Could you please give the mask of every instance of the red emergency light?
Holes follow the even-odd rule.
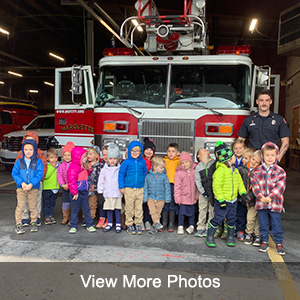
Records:
[[[251,49],[249,45],[242,45],[238,46],[219,46],[217,50],[217,54],[234,54],[238,55],[242,54],[244,55],[248,55],[251,53]]]
[[[102,53],[104,57],[105,56],[134,56],[134,50],[130,48],[122,47],[120,48],[105,48]]]

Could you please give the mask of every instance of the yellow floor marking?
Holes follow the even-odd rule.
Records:
[[[14,181],[13,181],[0,185],[0,188],[5,186],[10,185],[16,182]]]
[[[300,300],[300,297],[292,278],[284,261],[281,255],[276,254],[276,246],[274,242],[270,236],[269,238],[269,245],[270,247],[268,251],[268,254],[271,261],[283,293],[285,297],[285,299],[290,300],[288,299],[295,300]]]

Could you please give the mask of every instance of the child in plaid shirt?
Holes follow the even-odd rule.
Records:
[[[258,211],[259,227],[262,243],[258,250],[261,252],[265,252],[269,249],[269,245],[268,241],[269,237],[269,217],[270,217],[272,228],[272,232],[275,239],[277,254],[284,255],[285,253],[282,243],[283,232],[281,226],[281,213],[283,209],[283,200],[284,202],[283,194],[286,187],[286,173],[277,163],[279,152],[278,146],[271,142],[267,142],[262,147],[262,159],[263,163],[254,170],[252,172],[250,176],[252,184],[252,189],[256,199],[255,209]]]

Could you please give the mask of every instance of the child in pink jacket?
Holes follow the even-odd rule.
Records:
[[[68,187],[72,196],[71,214],[70,223],[70,228],[69,233],[73,234],[77,232],[78,224],[78,215],[80,207],[85,217],[86,228],[88,232],[95,232],[96,230],[93,225],[94,225],[93,218],[92,220],[89,207],[88,190],[89,189],[88,182],[88,175],[93,170],[88,168],[86,150],[80,147],[74,147],[71,152],[71,164],[67,171]]]
[[[176,168],[174,188],[174,193],[175,203],[179,204],[178,217],[178,231],[177,233],[182,235],[184,232],[184,221],[185,215],[189,220],[189,226],[186,230],[188,234],[192,234],[194,231],[195,218],[196,208],[196,204],[198,199],[199,193],[196,187],[195,180],[195,169],[196,165],[193,163],[192,158],[190,154],[186,152],[182,152],[179,159],[181,165]]]

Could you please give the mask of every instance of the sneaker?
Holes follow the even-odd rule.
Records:
[[[104,223],[101,227],[103,230],[108,224],[108,220],[106,219]]]
[[[158,228],[154,225],[155,226],[152,226],[149,232],[149,234],[156,234],[158,232]]]
[[[207,235],[207,230],[205,229],[201,230],[198,230],[195,235],[195,237],[206,237]]]
[[[144,231],[145,231],[145,226],[143,222],[142,221],[140,228],[141,226],[141,230]]]
[[[56,224],[56,221],[54,217],[50,217],[50,220],[51,224]]]
[[[163,226],[160,222],[157,222],[154,224],[154,228],[155,226],[158,230],[162,228],[163,228]],[[149,222],[149,224],[150,224],[150,223]],[[150,226],[150,228],[151,228],[151,227]],[[146,228],[146,230],[147,230],[147,229]]]
[[[37,218],[36,223],[36,224],[38,227],[41,226],[41,222],[40,218]]]
[[[258,247],[261,245],[261,240],[260,236],[256,236],[253,242],[253,246]]]
[[[17,224],[15,230],[16,233],[19,234],[24,234],[25,233],[25,229],[24,231],[22,224]]]
[[[121,233],[122,229],[121,225],[116,225],[116,233]]]
[[[237,239],[240,241],[244,241],[245,236],[243,231],[238,231],[237,234]]]
[[[97,229],[102,228],[102,226],[105,222],[105,218],[100,218],[97,225],[96,224],[96,228],[99,228]]]
[[[37,232],[38,230],[38,228],[36,222],[32,222],[31,225],[31,230],[29,231],[33,232]]]
[[[109,225],[108,225],[104,228],[103,232],[106,232],[110,231],[113,227]]]
[[[29,225],[29,220],[27,219],[22,219],[22,226],[24,227],[28,227]]]
[[[136,234],[136,231],[133,225],[129,225],[131,226],[128,226],[127,231],[128,233],[134,235],[132,234]]]
[[[269,249],[269,243],[264,241],[264,243],[263,241],[258,249],[258,251],[266,253],[264,252],[267,252]]]
[[[278,243],[277,245],[276,243],[276,251],[278,255],[285,255],[285,253],[282,243]]]
[[[244,241],[244,244],[248,245],[252,244],[252,235],[250,234],[246,234]]]
[[[151,229],[151,225],[149,221],[146,221],[145,223],[145,227],[146,231],[149,231]],[[162,226],[160,223],[159,224]]]
[[[182,235],[184,234],[184,230],[183,226],[178,226],[177,233],[177,234]]]
[[[84,219],[83,218],[81,226],[84,227],[86,227],[86,223]]]
[[[143,234],[142,233],[142,227],[138,225],[136,225],[136,233],[139,235]]]
[[[89,226],[91,227],[86,227],[86,230],[91,233],[92,232],[96,232],[96,230],[94,226]]]
[[[190,225],[186,230],[189,235],[193,234],[194,230],[194,226],[192,225]]]
[[[44,224],[47,225],[51,225],[52,224],[50,218],[47,218],[44,220]]]
[[[77,231],[77,229],[73,227],[71,229],[70,227],[69,233],[71,234],[75,234]]]

